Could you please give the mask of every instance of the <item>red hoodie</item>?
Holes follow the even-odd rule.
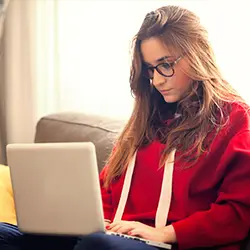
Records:
[[[184,168],[181,159],[175,162],[174,167],[171,204],[168,216],[168,224],[172,224],[176,233],[179,249],[187,249],[201,247],[207,247],[220,246],[220,249],[238,249],[250,230],[250,117],[248,112],[239,105],[233,103],[229,123],[218,133],[210,147],[210,152],[202,155],[196,163],[190,168]],[[139,150],[137,154],[130,190],[122,220],[137,221],[153,226],[155,222],[155,217],[160,195],[163,175],[163,168],[159,168],[160,155],[165,145],[155,141],[148,146]],[[113,220],[119,201],[120,196],[123,186],[125,174],[116,180],[112,182],[108,189],[103,188],[103,181],[107,165],[103,170],[100,175],[103,203],[105,219]],[[175,160],[179,154],[177,150]]]

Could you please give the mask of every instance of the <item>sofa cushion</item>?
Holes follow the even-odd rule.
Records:
[[[0,222],[3,222],[17,225],[16,216],[14,202],[10,176],[10,172],[8,167],[1,165],[0,166]]]
[[[64,112],[46,116],[40,119],[37,125],[36,129],[35,142],[93,142],[96,148],[99,172],[105,164],[105,162],[112,149],[115,140],[118,134],[121,130],[125,124],[125,121],[121,120],[104,117],[93,115],[89,115],[81,113],[68,112]]]

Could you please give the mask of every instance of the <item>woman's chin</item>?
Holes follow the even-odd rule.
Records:
[[[171,95],[168,96],[163,96],[164,99],[166,103],[174,103],[179,101],[181,99],[175,96],[169,96]]]

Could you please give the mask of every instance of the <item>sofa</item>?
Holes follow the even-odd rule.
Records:
[[[84,142],[89,141],[93,142],[96,148],[98,166],[99,172],[105,164],[105,162],[111,151],[113,147],[115,139],[124,126],[125,124],[125,120],[113,119],[105,117],[94,115],[89,115],[81,113],[67,112],[52,114],[41,118],[38,122],[36,127],[35,140],[36,143],[56,142]]]

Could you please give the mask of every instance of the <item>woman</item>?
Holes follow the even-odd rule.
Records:
[[[106,166],[100,175],[104,212],[108,230],[115,232],[137,236],[154,241],[176,244],[179,249],[185,249],[211,247],[223,249],[238,249],[242,246],[250,228],[250,146],[250,121],[248,107],[240,97],[223,78],[216,64],[214,55],[208,40],[206,31],[201,25],[197,16],[188,10],[174,6],[166,6],[148,14],[134,40],[133,58],[130,78],[131,90],[135,97],[135,106],[129,121],[119,138]],[[75,250],[89,249],[152,250],[157,249],[139,242],[105,234],[96,233],[85,237],[75,246]]]
[[[211,247],[226,249],[240,249],[250,229],[250,119],[247,105],[223,78],[216,64],[214,55],[207,37],[207,32],[201,25],[198,17],[188,10],[174,6],[166,6],[147,14],[139,31],[134,39],[133,57],[130,81],[131,89],[135,97],[135,106],[127,125],[117,141],[116,147],[101,175],[102,194],[105,218],[111,222],[106,228],[111,231],[132,235],[155,241],[177,244],[180,249]],[[128,240],[123,239],[116,242],[107,235],[96,234],[85,237],[75,249],[102,249],[140,249],[140,244],[129,241],[130,247],[125,246]],[[168,194],[167,187],[172,188],[172,197],[168,213],[168,204],[164,207],[165,211],[161,212],[161,205],[168,198],[162,194]],[[143,246],[143,249],[156,249],[153,247]],[[134,169],[130,165],[135,160]]]

